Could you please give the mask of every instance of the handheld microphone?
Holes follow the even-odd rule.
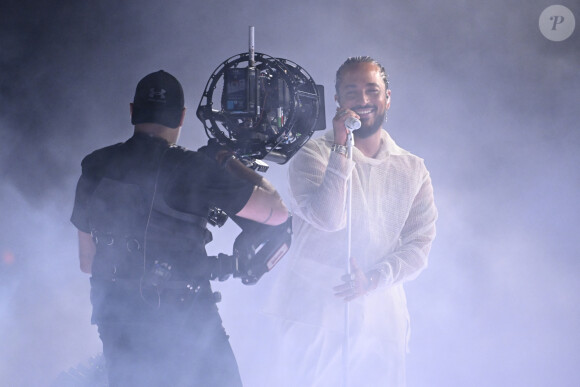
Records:
[[[359,129],[361,126],[361,121],[354,117],[350,116],[348,117],[347,117],[345,121],[345,125],[347,129],[352,131],[353,130]]]

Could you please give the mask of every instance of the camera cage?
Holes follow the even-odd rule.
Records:
[[[278,164],[284,164],[305,144],[315,131],[325,129],[324,89],[322,85],[317,85],[305,69],[290,60],[272,57],[262,53],[242,53],[228,58],[215,69],[207,83],[196,112],[197,116],[203,124],[208,138],[214,138],[232,151],[241,159],[251,164],[260,159],[270,160]],[[218,84],[223,81],[223,85],[219,110],[214,109],[214,98]],[[235,82],[236,90],[231,90]],[[244,78],[239,77],[240,72]]]

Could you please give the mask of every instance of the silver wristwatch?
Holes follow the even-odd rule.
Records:
[[[338,153],[346,157],[348,153],[347,152],[347,147],[339,144],[333,144],[330,149],[331,149],[331,151]]]

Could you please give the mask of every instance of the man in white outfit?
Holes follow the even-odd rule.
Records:
[[[405,386],[405,360],[409,328],[409,320],[403,283],[416,278],[427,265],[429,251],[434,238],[437,215],[430,176],[422,159],[399,147],[383,128],[391,102],[391,92],[384,67],[370,57],[353,57],[344,62],[336,73],[336,99],[338,108],[333,120],[333,131],[307,143],[290,161],[289,182],[293,202],[294,226],[294,240],[285,270],[274,286],[267,311],[280,318],[281,342],[278,347],[277,384],[289,386],[340,386],[344,384],[343,349],[345,302],[349,303],[348,373],[350,386]],[[347,231],[347,182],[352,174],[351,239],[351,276],[345,276],[348,240]],[[347,130],[345,122],[351,116],[361,121],[361,127],[354,131],[353,157],[350,161],[346,153]]]

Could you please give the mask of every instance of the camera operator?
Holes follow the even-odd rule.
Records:
[[[99,149],[84,158],[71,220],[78,230],[80,267],[82,271],[91,274],[92,323],[97,325],[106,361],[110,386],[241,386],[239,371],[216,305],[218,294],[212,292],[209,280],[240,276],[239,263],[235,257],[220,255],[216,257],[207,256],[205,245],[212,239],[206,223],[215,221],[216,210],[267,225],[280,225],[288,219],[288,211],[277,192],[264,178],[247,167],[226,150],[212,142],[196,152],[176,146],[185,114],[183,90],[178,80],[163,70],[147,75],[138,83],[131,109],[131,121],[134,126],[134,135],[125,142]]]

